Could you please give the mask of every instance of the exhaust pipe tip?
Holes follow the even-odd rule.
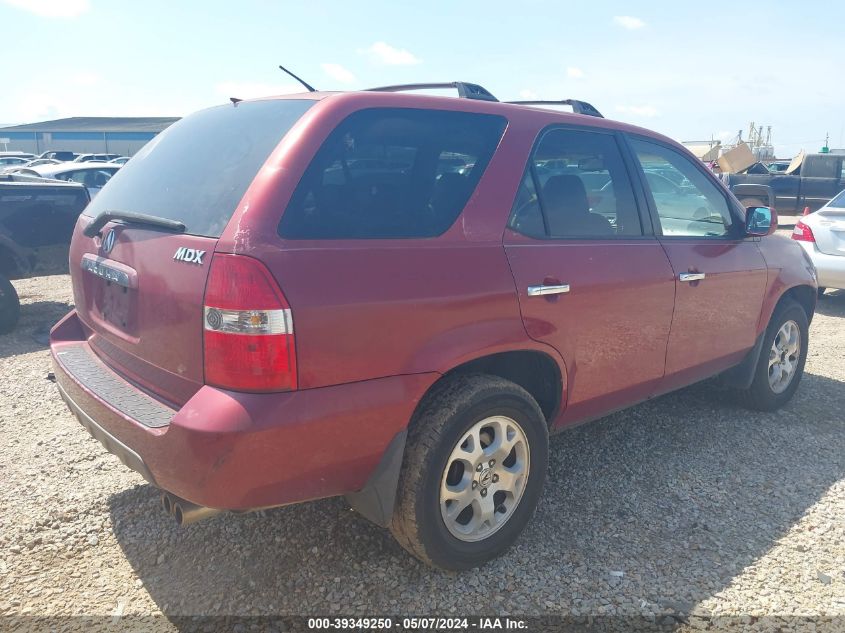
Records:
[[[177,524],[181,526],[185,525],[184,520],[184,515],[183,510],[180,503],[175,503],[173,510],[173,516]]]
[[[173,516],[179,526],[185,526],[200,521],[211,518],[223,512],[222,510],[197,505],[177,498],[173,506]]]
[[[225,511],[221,510],[197,505],[175,496],[167,492],[163,491],[160,496],[162,509],[169,515],[172,516],[178,525],[182,526],[197,522],[217,515]]]
[[[162,492],[160,498],[162,507],[165,513],[169,515],[173,514],[174,505],[173,501],[171,497],[167,492]]]

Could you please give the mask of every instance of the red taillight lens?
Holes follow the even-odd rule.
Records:
[[[795,226],[791,237],[795,240],[810,242],[815,242],[814,235],[810,227],[799,220]]]
[[[204,300],[204,327],[205,383],[238,391],[260,392],[292,390],[297,388],[296,361],[291,308],[269,270],[259,261],[246,256],[225,254],[215,254],[212,260]]]

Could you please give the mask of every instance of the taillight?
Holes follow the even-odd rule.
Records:
[[[799,220],[794,227],[792,235],[792,239],[800,241],[815,242],[814,235],[810,227]]]
[[[269,270],[259,261],[246,256],[227,254],[215,254],[212,259],[204,300],[204,354],[205,380],[207,384],[238,391],[261,392],[293,390],[297,388],[296,360],[292,317],[289,304]]]

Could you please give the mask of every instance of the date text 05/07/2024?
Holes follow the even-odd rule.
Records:
[[[399,618],[381,617],[355,617],[316,617],[307,619],[308,629],[313,631],[326,630],[389,630],[393,629],[408,630],[476,630],[480,631],[505,630],[527,630],[527,624],[523,619],[506,617],[405,617]]]

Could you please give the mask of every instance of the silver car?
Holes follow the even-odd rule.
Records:
[[[816,268],[820,294],[827,288],[845,289],[845,191],[843,191],[824,206],[815,212],[801,218],[794,228],[792,238],[800,243],[812,260]]]
[[[90,197],[93,198],[115,173],[122,167],[118,164],[91,162],[85,163],[65,162],[57,165],[44,165],[32,168],[21,169],[17,173],[39,176],[45,178],[83,183],[88,190]]]

